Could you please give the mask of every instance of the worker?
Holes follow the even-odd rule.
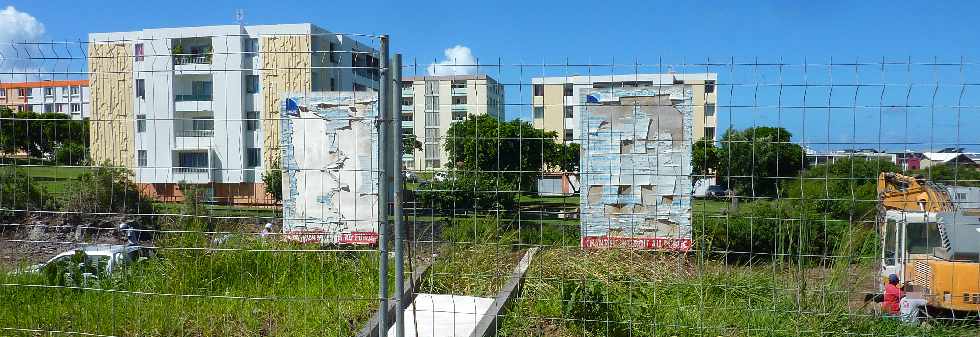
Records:
[[[888,278],[888,284],[885,285],[884,299],[882,303],[882,310],[885,315],[891,316],[895,316],[899,314],[899,302],[904,295],[902,290],[898,286],[899,280],[898,276],[894,274],[890,274]]]
[[[270,223],[266,223],[263,229],[260,233],[260,237],[264,238],[268,237],[271,233],[273,228],[273,225]]]

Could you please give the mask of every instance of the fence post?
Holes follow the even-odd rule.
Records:
[[[388,150],[388,137],[391,124],[391,99],[389,75],[388,35],[381,35],[380,40],[380,81],[378,99],[379,114],[382,118],[379,135],[379,152],[381,167],[379,187],[379,219],[380,233],[378,242],[379,246],[379,298],[381,314],[379,318],[378,336],[387,337],[388,323],[388,285],[387,281],[388,275],[388,247],[387,242],[389,238],[388,223],[388,197],[389,193],[388,174],[388,160],[384,160],[384,155]]]
[[[393,96],[399,99],[392,99],[392,109],[393,113],[391,135],[391,167],[393,175],[392,185],[393,189],[393,216],[395,236],[395,268],[396,278],[395,285],[396,301],[395,327],[396,337],[404,337],[404,300],[411,301],[412,296],[405,296],[404,277],[404,251],[405,231],[403,227],[402,210],[402,147],[401,108],[401,54],[395,54],[390,68],[392,77],[391,85]]]

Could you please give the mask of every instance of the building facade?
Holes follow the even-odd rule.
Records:
[[[548,77],[540,77],[532,78],[532,114],[535,127],[557,133],[559,141],[581,143],[580,117],[585,93],[595,90],[611,90],[625,88],[668,86],[684,86],[692,90],[694,98],[691,102],[693,109],[693,141],[704,138],[717,139],[717,93],[716,89],[717,73],[668,73],[666,74],[639,74]]]
[[[90,106],[89,105],[90,96],[88,80],[53,80],[45,81],[0,83],[0,106],[5,106],[14,111],[31,111],[41,113],[64,113],[78,120],[89,117]]]
[[[145,192],[162,200],[181,201],[180,183],[204,185],[216,202],[265,204],[273,201],[265,194],[261,179],[265,170],[279,166],[279,111],[282,97],[287,94],[320,91],[354,91],[377,90],[379,83],[375,50],[346,36],[333,34],[312,24],[295,24],[244,26],[237,25],[152,29],[128,32],[89,34],[89,62],[92,114],[90,140],[92,161],[130,168]]]
[[[403,166],[417,170],[442,169],[446,164],[447,153],[444,148],[444,143],[448,130],[452,123],[464,120],[468,116],[482,115],[486,114],[502,120],[504,115],[504,87],[488,75],[455,75],[451,76],[424,76],[403,78],[401,104],[403,135],[413,134],[422,145],[422,149],[403,156]]]

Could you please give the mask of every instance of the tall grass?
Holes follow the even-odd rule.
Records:
[[[534,259],[527,275],[522,295],[502,320],[500,336],[799,336],[884,335],[957,336],[974,334],[970,327],[952,327],[936,323],[929,327],[912,327],[893,320],[885,320],[848,305],[853,298],[861,295],[847,279],[855,271],[843,264],[833,269],[797,269],[789,265],[769,264],[760,267],[732,266],[714,262],[693,262],[683,256],[613,250],[592,252],[575,249],[550,249],[542,252]]]
[[[37,275],[0,276],[0,327],[80,332],[124,336],[351,336],[360,328],[377,307],[377,277],[378,263],[376,254],[297,251],[314,247],[275,242],[265,242],[246,236],[232,238],[219,248],[232,250],[190,250],[184,248],[213,246],[209,238],[198,233],[164,238],[158,241],[160,258],[148,260],[80,289],[42,287],[45,281]]]

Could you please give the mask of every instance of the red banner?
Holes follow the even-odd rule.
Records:
[[[674,238],[654,237],[642,238],[620,237],[598,236],[586,236],[581,239],[581,247],[589,249],[614,248],[623,248],[643,250],[677,251],[686,252],[690,250],[692,246],[692,239]]]

